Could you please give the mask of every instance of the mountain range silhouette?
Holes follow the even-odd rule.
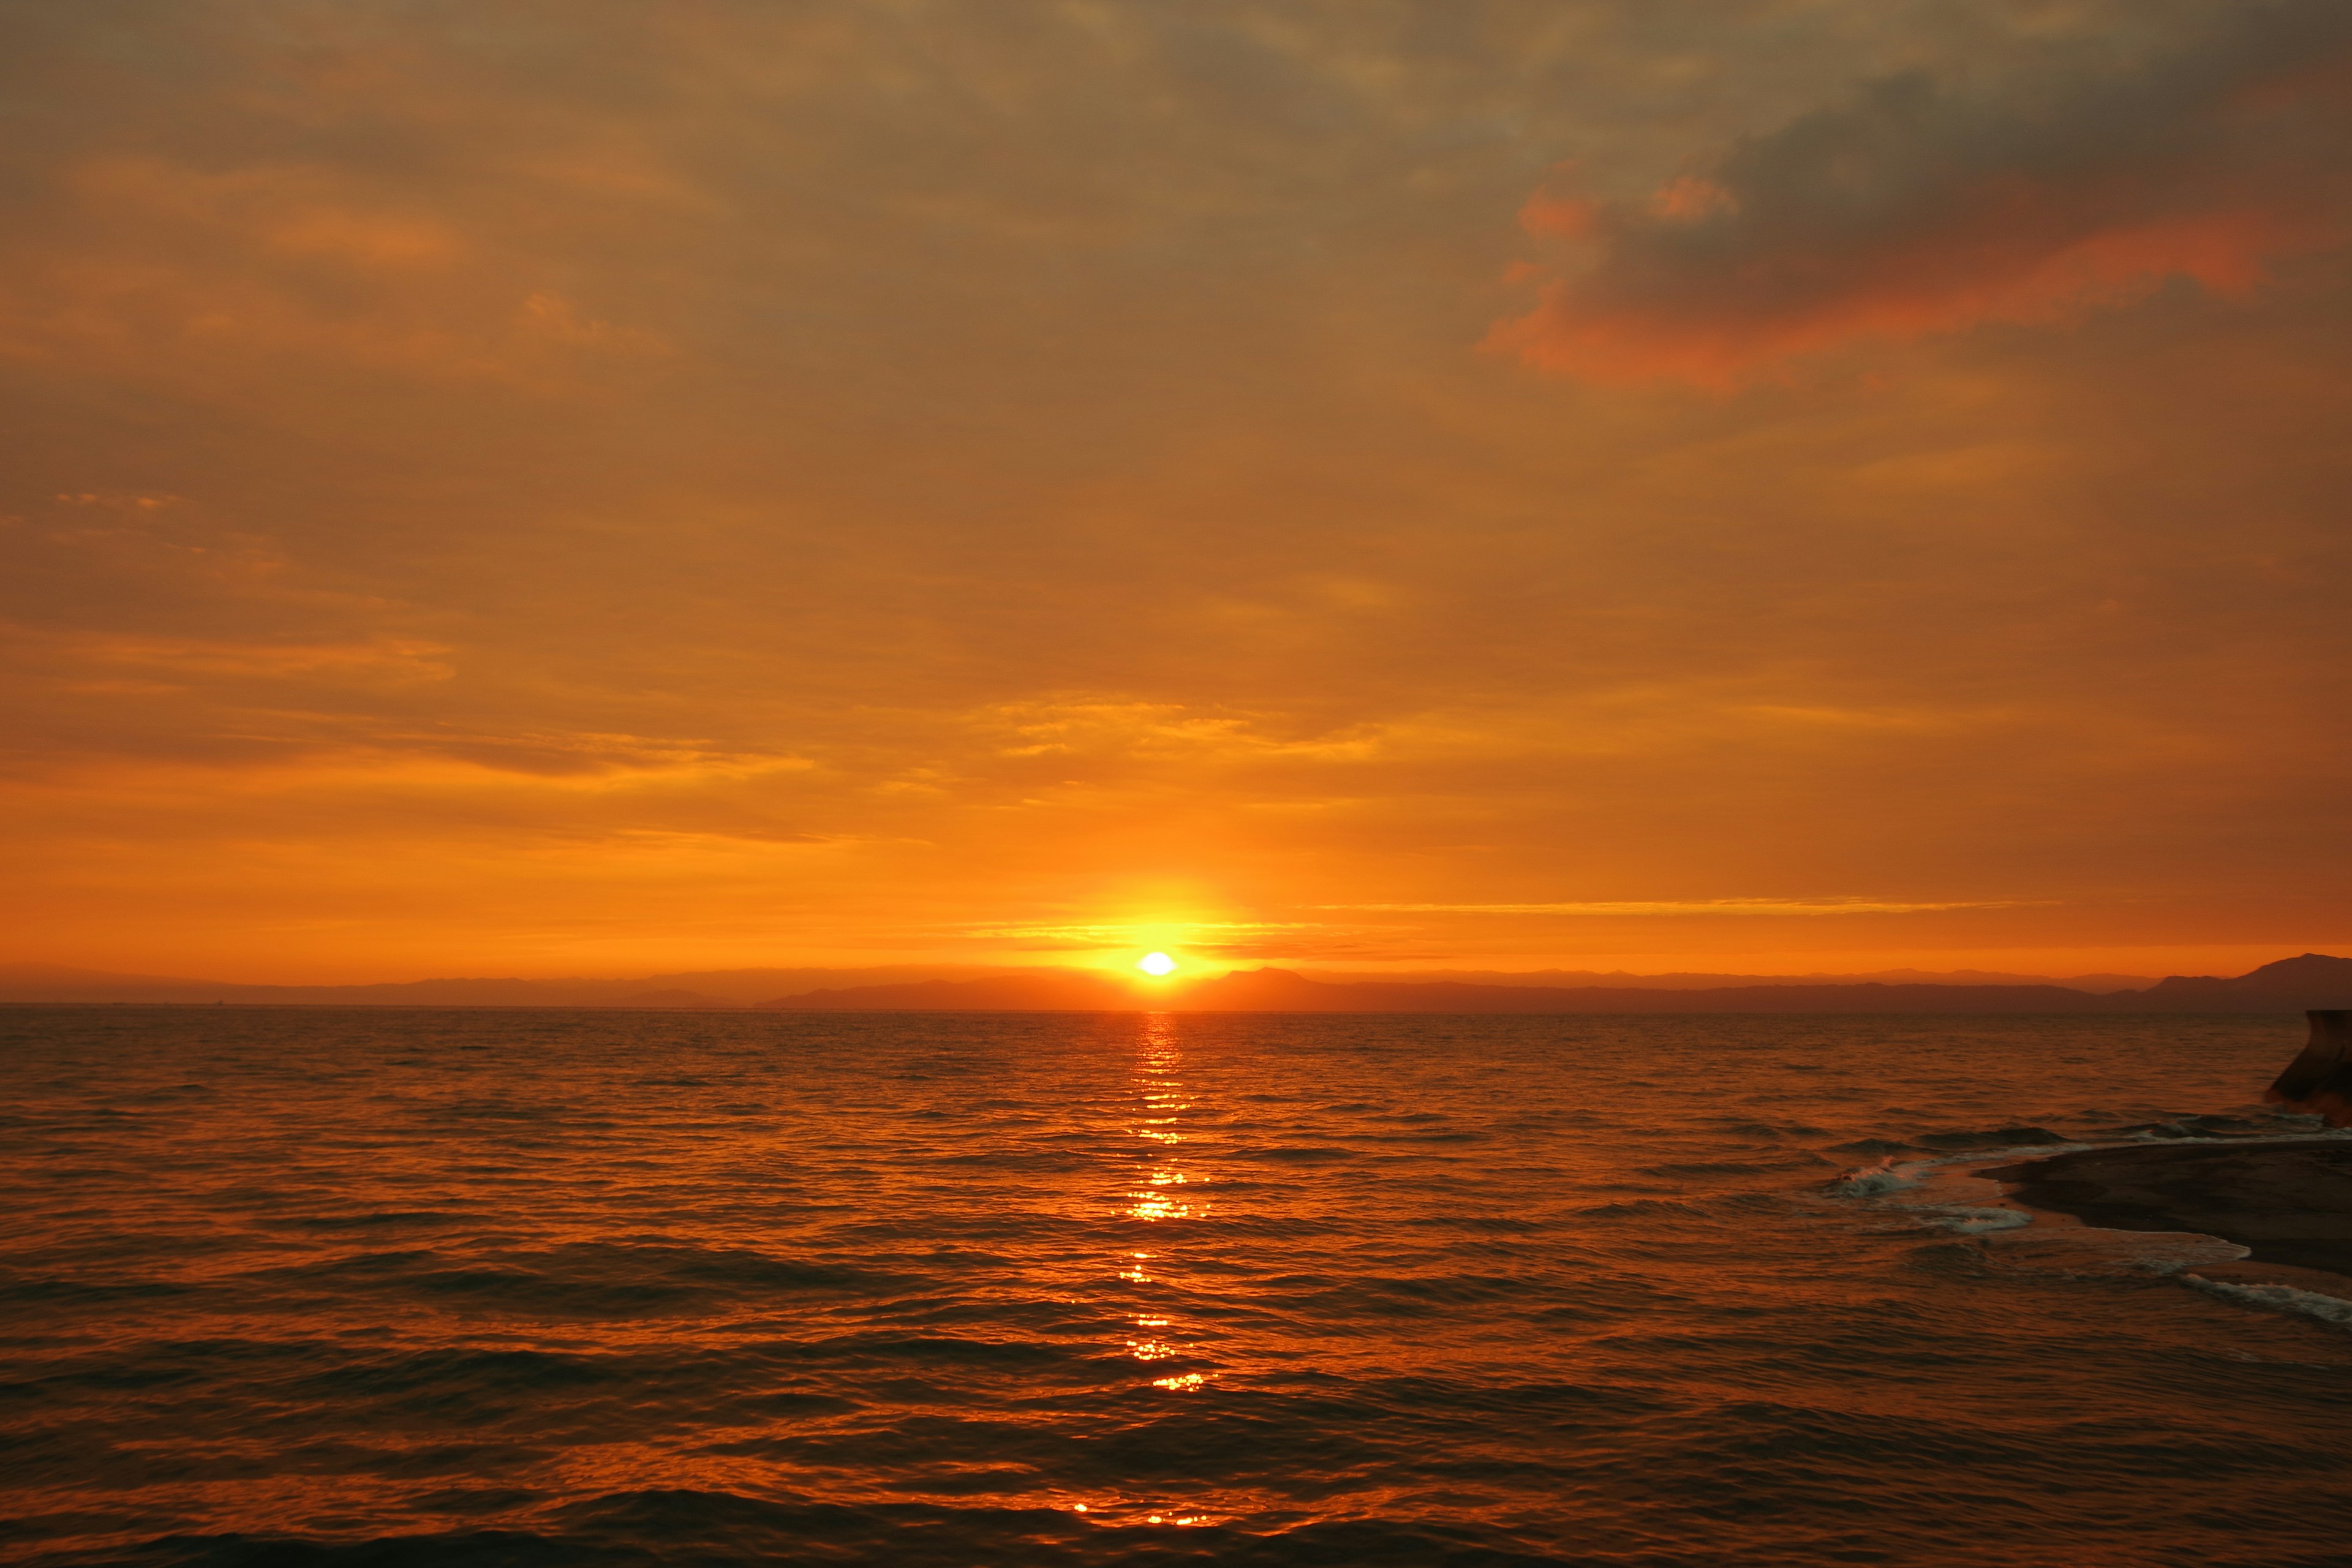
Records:
[[[1884,1012],[1976,1013],[2053,1012],[2263,1012],[2352,1005],[2352,959],[2307,953],[2234,977],[2169,977],[2147,989],[2095,993],[2058,984],[1750,984],[1675,990],[1626,986],[1543,986],[1386,981],[1329,982],[1268,966],[1149,989],[1108,976],[1030,974],[823,989],[766,1001],[761,1007],[795,1011],[1098,1011],[1136,1009],[1218,1012],[1496,1013]]]
[[[1708,976],[1717,984],[1659,983],[1682,977],[1638,977],[1647,984],[1549,985],[1496,980],[1326,979],[1271,966],[1157,984],[1096,972],[1059,970],[966,971],[947,978],[913,970],[740,970],[615,980],[447,979],[359,985],[257,985],[32,965],[0,966],[0,1004],[265,1005],[623,1008],[656,1010],[755,1008],[782,1011],[1136,1011],[1530,1014],[1622,1013],[2063,1013],[2290,1012],[2316,1007],[2352,1007],[2352,958],[2305,952],[2233,977],[2171,976],[2142,988],[2093,990],[2057,982],[1814,981],[1762,976]]]

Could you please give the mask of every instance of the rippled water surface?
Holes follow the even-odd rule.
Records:
[[[2177,1274],[1997,1244],[1967,1221],[1834,1180],[1874,1161],[2083,1139],[2279,1130],[2249,1103],[2300,1042],[2299,1019],[873,1016],[17,1008],[0,1011],[1,1551],[39,1564],[890,1563],[2345,1564],[2352,1332],[2317,1316],[2225,1299]]]

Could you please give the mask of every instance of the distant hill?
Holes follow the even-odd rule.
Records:
[[[2244,975],[2230,978],[2172,976],[2135,995],[2152,1010],[2219,1011],[2297,1011],[2308,1008],[2352,1008],[2352,959],[2307,953],[2261,966]]]
[[[976,966],[896,966],[881,969],[773,968],[702,972],[626,978],[444,978],[369,984],[273,985],[125,973],[41,964],[0,964],[0,1002],[35,1002],[506,1007],[608,1007],[654,1009],[736,1008],[788,992],[845,983],[870,984],[992,973]]]
[[[1280,969],[1263,968],[1151,991],[1113,980],[1078,975],[827,989],[769,1001],[765,1008],[798,1011],[1095,1011],[1147,1008],[1195,1012],[1438,1013],[1937,1012],[2104,1011],[2110,998],[2055,985],[2000,986],[1966,984],[1750,985],[1693,990],[1634,987],[1549,987],[1433,982],[1324,982]]]
[[[306,1005],[478,1007],[586,1006],[728,1007],[740,1005],[733,999],[660,984],[656,980],[535,980],[513,978],[455,978],[353,985],[260,985],[166,976],[114,973],[43,965],[0,965],[0,1001],[172,1004]]]
[[[2156,984],[2155,977],[2100,973],[2060,977],[1976,970],[1933,972],[1911,968],[1854,973],[1821,972],[1791,974],[1759,975],[1711,972],[1675,972],[1647,974],[1626,972],[1424,970],[1408,973],[1365,973],[1307,968],[1297,971],[1305,979],[1328,984],[1420,982],[1565,989],[1601,988],[1690,990],[1748,986],[1810,986],[1862,984],[2018,985],[2057,985],[2074,990],[2100,993],[2143,989]]]
[[[961,981],[940,981],[824,989],[758,1004],[762,1009],[803,1011],[1129,1011],[1152,1004],[1140,998],[1138,986],[1074,971],[1061,975],[1019,975]]]
[[[0,1003],[84,1003],[715,1009],[750,1005],[778,1011],[1134,1011],[1533,1014],[1748,1012],[1769,1013],[2294,1012],[2309,1007],[2352,1006],[2352,959],[2305,953],[2233,977],[2174,976],[2139,989],[2108,990],[2048,982],[1991,983],[1983,977],[1848,982],[1733,975],[1624,977],[1643,984],[1556,985],[1528,984],[1524,978],[1328,978],[1267,967],[1156,986],[1103,973],[1063,969],[986,970],[911,966],[864,970],[760,969],[619,979],[454,978],[362,985],[254,985],[36,965],[0,965]],[[1725,984],[1662,985],[1652,982],[1701,978]]]
[[[2105,998],[2057,985],[1892,984],[1868,984],[1820,985],[1759,984],[1685,990],[1617,986],[1533,987],[1451,983],[1321,984],[1279,970],[1263,969],[1205,983],[1186,995],[1182,1007],[1208,1011],[1295,1011],[1501,1013],[1874,1012],[2101,1011]]]
[[[1776,981],[1688,989],[1640,986],[1556,986],[1430,982],[1322,980],[1270,966],[1150,991],[1101,976],[1036,974],[975,981],[833,988],[767,1001],[765,1008],[798,1011],[1088,1011],[1160,1008],[1177,1011],[1528,1014],[1747,1012],[1773,1013],[1931,1013],[2294,1011],[2312,1006],[2352,1005],[2352,959],[2305,954],[2231,979],[2173,977],[2145,989],[2105,994],[2051,984],[1792,984]]]

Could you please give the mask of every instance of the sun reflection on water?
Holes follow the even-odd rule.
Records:
[[[1213,1204],[1202,1189],[1215,1184],[1188,1156],[1195,1135],[1186,1124],[1195,1102],[1180,1077],[1184,1066],[1176,1016],[1147,1014],[1142,1021],[1132,1079],[1135,1112],[1126,1130],[1140,1145],[1115,1211],[1123,1223],[1157,1226],[1154,1247],[1123,1248],[1114,1258],[1114,1275],[1123,1287],[1158,1287],[1150,1299],[1131,1288],[1125,1294],[1128,1330],[1119,1349],[1140,1373],[1136,1387],[1149,1397],[1196,1394],[1213,1386],[1216,1369],[1170,1370],[1168,1362],[1202,1363],[1204,1358],[1181,1312],[1182,1264],[1192,1237],[1182,1226],[1209,1217]],[[1200,1526],[1232,1517],[1234,1510],[1204,1510],[1204,1498],[1151,1498],[1148,1492],[1064,1503],[1070,1512],[1103,1525]],[[1130,1231],[1132,1241],[1148,1238]]]
[[[1133,1174],[1119,1199],[1119,1214],[1127,1222],[1167,1227],[1162,1247],[1126,1249],[1117,1258],[1116,1278],[1126,1286],[1161,1286],[1155,1301],[1130,1299],[1123,1352],[1136,1363],[1163,1375],[1143,1377],[1139,1386],[1164,1394],[1192,1394],[1212,1386],[1215,1370],[1168,1371],[1160,1363],[1203,1360],[1173,1297],[1184,1247],[1186,1223],[1207,1219],[1213,1205],[1202,1188],[1214,1184],[1185,1156],[1192,1136],[1184,1118],[1195,1106],[1180,1076],[1183,1064],[1175,1016],[1148,1014],[1143,1021],[1133,1079],[1139,1114],[1129,1129],[1140,1146]],[[1157,1512],[1141,1498],[1080,1505],[1074,1510],[1101,1521],[1188,1526],[1212,1523],[1221,1515],[1200,1510],[1201,1499],[1163,1499]]]

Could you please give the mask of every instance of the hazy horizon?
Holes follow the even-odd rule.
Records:
[[[2234,966],[2135,973],[2109,971],[2051,973],[1969,967],[1931,968],[1906,965],[1870,969],[1605,969],[1559,965],[1510,969],[1447,966],[1244,962],[1206,963],[1188,958],[1165,976],[1145,975],[1123,954],[1108,962],[975,963],[913,963],[842,965],[751,964],[713,968],[536,973],[480,970],[294,979],[256,978],[241,973],[163,973],[101,966],[0,960],[0,986],[49,975],[142,983],[214,984],[254,988],[322,989],[384,988],[448,983],[605,986],[716,986],[719,992],[805,980],[810,986],[906,983],[1025,975],[1096,977],[1149,985],[1156,982],[1180,985],[1268,968],[1326,983],[1460,983],[1547,985],[1696,985],[1749,982],[1772,984],[1945,983],[1977,984],[2055,984],[2093,990],[2142,989],[2171,974],[2231,976],[2313,952],[2266,948],[2250,961],[2232,956]]]
[[[449,1005],[468,995],[487,1005],[522,1005],[534,996],[561,1005],[621,1005],[649,998],[680,1005],[752,1005],[811,994],[1004,982],[1111,984],[1148,1001],[1260,976],[1288,976],[1323,986],[1442,984],[1505,989],[1696,991],[1747,987],[1833,988],[1861,985],[2002,987],[2057,986],[2102,994],[2146,990],[2168,977],[2106,973],[2049,974],[2001,971],[1898,969],[1763,973],[1714,971],[1486,970],[1428,968],[1334,968],[1307,964],[1180,965],[1168,973],[1144,973],[1139,965],[1016,964],[908,964],[837,967],[767,966],[599,975],[450,974],[293,984],[195,975],[163,975],[41,963],[0,963],[0,1001],[131,998],[144,991],[162,1000],[186,1000],[170,994],[205,992],[324,994],[425,993]],[[2268,961],[2318,956],[2336,964],[2350,962],[2323,954],[2280,954]]]
[[[374,975],[360,978],[285,981],[220,975],[163,975],[87,965],[0,962],[0,975],[47,973],[102,975],[130,979],[200,979],[250,985],[395,985],[459,978],[614,984],[789,974],[872,975],[926,979],[1002,974],[1077,974],[1143,980],[1129,963],[901,963],[832,966],[773,964],[659,971],[617,971],[600,973],[465,973]],[[1428,966],[1338,966],[1303,963],[1185,963],[1166,979],[1179,982],[1265,968],[1336,980],[1409,979],[1425,981],[1457,979],[1515,981],[1607,978],[1640,981],[1732,978],[1804,980],[1877,978],[1894,975],[1981,978],[1992,982],[2068,979],[2146,984],[2161,976],[2096,973],[2063,976],[1967,968],[1930,970],[1904,966],[1869,971],[1796,970],[1764,971],[1599,969],[1559,967],[1493,969]]]

